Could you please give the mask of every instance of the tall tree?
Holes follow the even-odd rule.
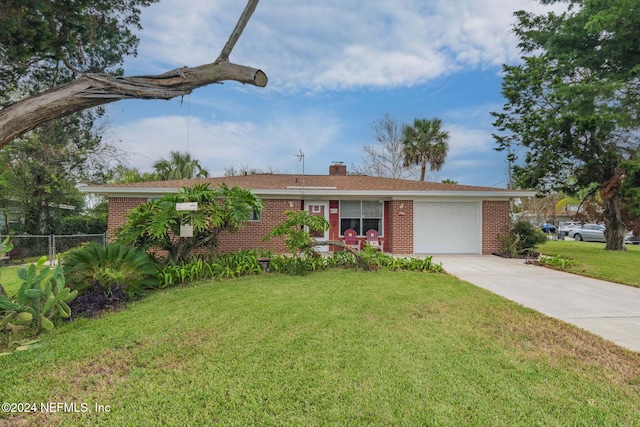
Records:
[[[259,0],[249,0],[233,31],[218,57],[211,63],[191,68],[184,67],[158,75],[125,77],[119,67],[125,55],[134,54],[138,41],[130,28],[140,28],[139,21],[140,10],[157,0],[78,0],[74,1],[12,0],[0,5],[0,81],[4,82],[0,88],[0,96],[13,103],[0,110],[0,149],[16,137],[54,119],[89,108],[124,99],[168,99],[189,94],[194,89],[217,82],[231,80],[263,87],[267,85],[267,77],[262,71],[230,62],[229,56],[257,5]],[[32,96],[16,101],[15,91],[24,80],[31,80]]]
[[[606,250],[624,250],[625,226],[623,216],[626,201],[624,195],[633,191],[627,178],[634,165],[638,164],[640,108],[640,8],[636,0],[540,0],[546,4],[568,2],[568,11],[559,14],[552,12],[542,15],[519,11],[515,13],[518,21],[514,29],[522,52],[522,64],[504,66],[503,94],[507,100],[502,112],[493,114],[496,119],[494,124],[501,133],[495,136],[500,151],[519,144],[527,149],[523,164],[514,166],[514,178],[521,187],[560,191],[572,194],[595,183],[603,204],[603,218],[606,225]]]
[[[415,119],[413,126],[405,126],[403,130],[403,143],[404,165],[406,167],[412,164],[419,165],[421,169],[420,176],[420,182],[425,180],[427,163],[432,171],[440,171],[445,162],[449,147],[448,145],[449,133],[442,129],[442,121],[438,118],[432,119]]]
[[[103,183],[108,175],[110,164],[118,159],[117,149],[103,142],[100,132],[101,128],[95,128],[92,117],[82,114],[76,114],[49,123],[37,130],[15,140],[0,156],[5,184],[0,193],[0,199],[4,205],[21,207],[26,231],[33,234],[52,233],[56,231],[62,217],[80,212],[84,204],[84,199],[75,186],[81,183]],[[76,209],[68,208],[64,205],[72,206]]]
[[[371,125],[377,145],[366,145],[361,147],[363,154],[363,161],[361,165],[353,165],[351,169],[354,173],[368,175],[402,179],[406,179],[413,175],[414,170],[404,165],[403,141],[403,131],[404,125],[398,122],[394,117],[386,112],[381,119],[374,121]]]
[[[209,177],[209,173],[207,169],[202,166],[198,160],[193,158],[190,153],[184,152],[172,151],[170,154],[169,159],[162,159],[154,163],[153,167],[155,170],[155,178],[159,180],[173,180]]]

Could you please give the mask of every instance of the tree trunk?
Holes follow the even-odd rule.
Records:
[[[607,250],[626,251],[627,249],[624,241],[625,241],[626,228],[622,220],[621,209],[621,196],[617,191],[612,194],[605,194],[609,192],[604,191],[605,195],[602,200],[604,207],[603,218],[606,226],[605,235],[606,244],[605,249]]]
[[[8,106],[0,111],[0,149],[17,137],[48,122],[82,110],[125,99],[168,99],[189,94],[195,89],[211,84],[228,80],[262,87],[266,86],[268,80],[266,74],[260,70],[231,63],[228,59],[230,53],[245,27],[259,0],[249,0],[242,15],[219,56],[213,63],[191,68],[187,67],[176,69],[160,75],[125,77],[120,78],[99,74],[86,74],[71,82],[17,102]]]

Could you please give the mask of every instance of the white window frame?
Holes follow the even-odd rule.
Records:
[[[368,230],[364,230],[363,223],[364,219],[378,219],[380,222],[380,226],[378,231],[379,237],[384,237],[384,201],[376,200],[368,200],[340,200],[339,202],[340,206],[339,211],[339,221],[338,221],[340,237],[344,237],[342,228],[343,210],[343,202],[360,202],[360,217],[358,218],[360,222],[360,229],[357,237],[365,237]],[[381,206],[380,217],[364,217],[363,212],[363,202],[373,202],[380,203]],[[355,217],[343,217],[346,219],[350,219]]]

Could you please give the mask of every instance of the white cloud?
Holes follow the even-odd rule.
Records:
[[[315,2],[311,3],[291,0],[269,0],[260,3],[232,55],[231,60],[263,69],[269,75],[271,87],[278,90],[297,89],[305,90],[412,86],[455,71],[463,67],[486,67],[517,59],[517,48],[509,26],[514,22],[513,11],[520,9],[539,10],[539,5],[531,0],[441,0],[426,2],[422,0],[369,0],[365,2],[353,0]],[[141,33],[140,58],[129,63],[135,68],[156,63],[154,69],[139,72],[153,72],[186,65],[194,66],[209,62],[217,57],[242,10],[245,2],[233,0],[200,0],[187,3],[177,0],[164,0],[142,12],[144,29]]]
[[[296,172],[297,161],[294,155],[302,150],[308,158],[317,160],[322,158],[324,149],[336,139],[340,128],[338,120],[324,113],[310,112],[304,112],[286,118],[275,116],[261,124],[249,122],[208,122],[198,118],[181,116],[164,116],[143,119],[131,122],[118,128],[115,137],[123,142],[118,145],[129,153],[129,166],[145,171],[152,171],[152,164],[161,158],[167,158],[170,151],[188,151],[196,158],[215,176],[222,176],[226,167],[254,167],[265,170],[271,168],[281,172]],[[309,173],[314,173],[314,168],[322,167],[322,174],[329,163],[321,163],[309,168]]]

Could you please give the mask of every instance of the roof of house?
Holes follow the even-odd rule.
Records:
[[[345,196],[364,196],[383,197],[406,196],[412,197],[427,196],[449,196],[518,197],[534,196],[534,192],[487,187],[427,182],[360,175],[306,175],[280,174],[254,174],[237,176],[165,181],[141,182],[81,187],[81,191],[112,196],[149,196],[161,193],[176,192],[183,187],[197,184],[208,183],[212,186],[217,186],[223,183],[230,187],[236,186],[252,190],[255,194],[286,197],[305,195],[322,196],[338,195]]]

